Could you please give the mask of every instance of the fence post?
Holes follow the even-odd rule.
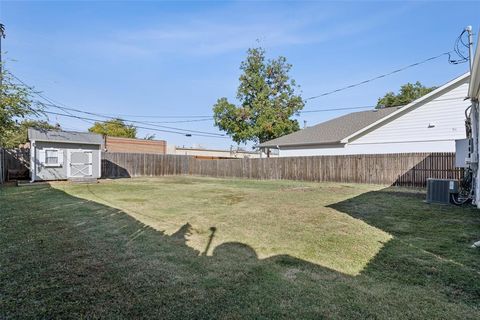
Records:
[[[455,167],[454,158],[454,153],[419,153],[383,154],[340,156],[324,156],[254,159],[223,159],[209,160],[197,159],[191,156],[175,155],[151,155],[128,153],[102,153],[102,159],[107,160],[102,162],[102,170],[105,176],[117,177],[151,175],[156,176],[184,174],[217,177],[235,177],[255,179],[283,179],[313,181],[359,183],[388,184],[409,187],[424,187],[427,177],[444,177],[459,178],[462,171]],[[10,160],[6,162],[6,154],[3,150],[1,155],[4,166],[0,171],[4,176]]]
[[[2,148],[0,148],[0,184],[3,184],[5,180],[4,177],[5,176],[4,171],[4,149]]]

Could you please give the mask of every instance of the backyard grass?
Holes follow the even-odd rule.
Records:
[[[424,194],[420,191],[366,185],[277,181],[230,180],[190,177],[167,177],[147,179],[125,179],[86,185],[55,183],[50,185],[0,189],[0,318],[98,318],[113,317],[179,319],[237,319],[254,318],[317,319],[321,318],[480,319],[480,250],[469,248],[473,242],[480,239],[480,213],[473,208],[432,205],[423,202]]]

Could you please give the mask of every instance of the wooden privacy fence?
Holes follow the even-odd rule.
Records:
[[[5,166],[4,161],[3,149],[1,147],[0,150],[0,184],[3,184],[5,182],[6,178],[4,174],[4,170]]]
[[[30,149],[4,149],[0,148],[0,183],[13,179],[28,179],[29,174],[30,160]]]
[[[196,175],[214,177],[232,177],[258,179],[281,179],[315,181],[346,182],[374,184],[384,184],[414,187],[425,187],[427,178],[438,178],[461,179],[461,169],[455,167],[455,153],[418,153],[367,155],[326,156],[296,157],[278,158],[201,160],[190,156],[178,155],[135,154],[119,153],[102,153],[102,176],[108,178],[143,176],[186,175]]]
[[[190,161],[195,160],[192,156],[180,155],[167,155],[155,154],[133,153],[118,153],[102,152],[102,169],[101,167],[102,178],[117,178],[141,176],[153,176],[176,175],[185,175],[189,174]]]

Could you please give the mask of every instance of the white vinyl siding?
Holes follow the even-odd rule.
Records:
[[[366,154],[381,154],[404,153],[443,152],[454,152],[455,141],[428,141],[426,142],[418,142],[414,143],[410,142],[394,143],[362,144],[350,145],[348,144],[343,147],[312,148],[294,149],[280,149],[280,157],[309,156],[332,155],[343,155]]]
[[[388,122],[377,127],[358,137],[354,137],[346,144],[324,146],[320,145],[308,147],[280,147],[280,157],[297,156],[330,155],[402,153],[417,152],[455,152],[455,139],[462,139],[466,138],[465,127],[465,111],[471,103],[466,99],[468,86],[468,78],[463,83],[454,87],[450,90],[432,100],[417,107],[397,117],[393,117]]]
[[[449,151],[454,151],[454,140],[465,138],[465,109],[471,104],[468,100],[464,101],[468,88],[468,82],[460,86],[413,110],[369,133],[351,142],[350,145],[354,145],[376,143],[394,143],[409,142],[414,143],[432,141],[452,141],[452,147]]]

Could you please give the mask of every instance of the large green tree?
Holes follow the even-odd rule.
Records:
[[[137,130],[135,126],[126,124],[123,120],[119,119],[113,119],[103,122],[95,122],[93,126],[89,128],[89,132],[96,133],[104,135],[116,137],[135,138],[136,136]]]
[[[253,48],[248,50],[247,57],[241,64],[240,68],[242,73],[239,79],[240,83],[237,92],[236,98],[241,103],[237,106],[229,101],[225,97],[218,99],[213,108],[215,125],[221,130],[225,131],[236,143],[245,143],[250,141],[260,143],[300,130],[297,120],[290,118],[299,112],[304,106],[304,101],[295,91],[298,87],[294,80],[290,78],[289,73],[292,66],[288,64],[285,57],[280,57],[270,60],[266,60],[264,48]]]
[[[398,93],[390,92],[386,93],[383,97],[379,98],[377,104],[376,108],[391,107],[402,106],[407,104],[423,96],[436,89],[436,87],[427,87],[423,85],[418,81],[415,84],[409,83],[402,85]]]
[[[27,134],[28,128],[34,128],[48,130],[61,130],[60,124],[53,125],[43,120],[37,120],[27,119],[29,120],[24,120],[13,128],[13,129],[9,131],[5,138],[4,147],[9,148],[15,148],[20,145],[25,144],[28,140],[28,136]]]
[[[0,146],[11,147],[9,140],[12,136],[19,128],[19,121],[28,116],[34,116],[40,114],[42,109],[41,104],[36,103],[32,98],[33,93],[32,89],[22,84],[18,84],[9,72],[2,67],[0,91]]]

